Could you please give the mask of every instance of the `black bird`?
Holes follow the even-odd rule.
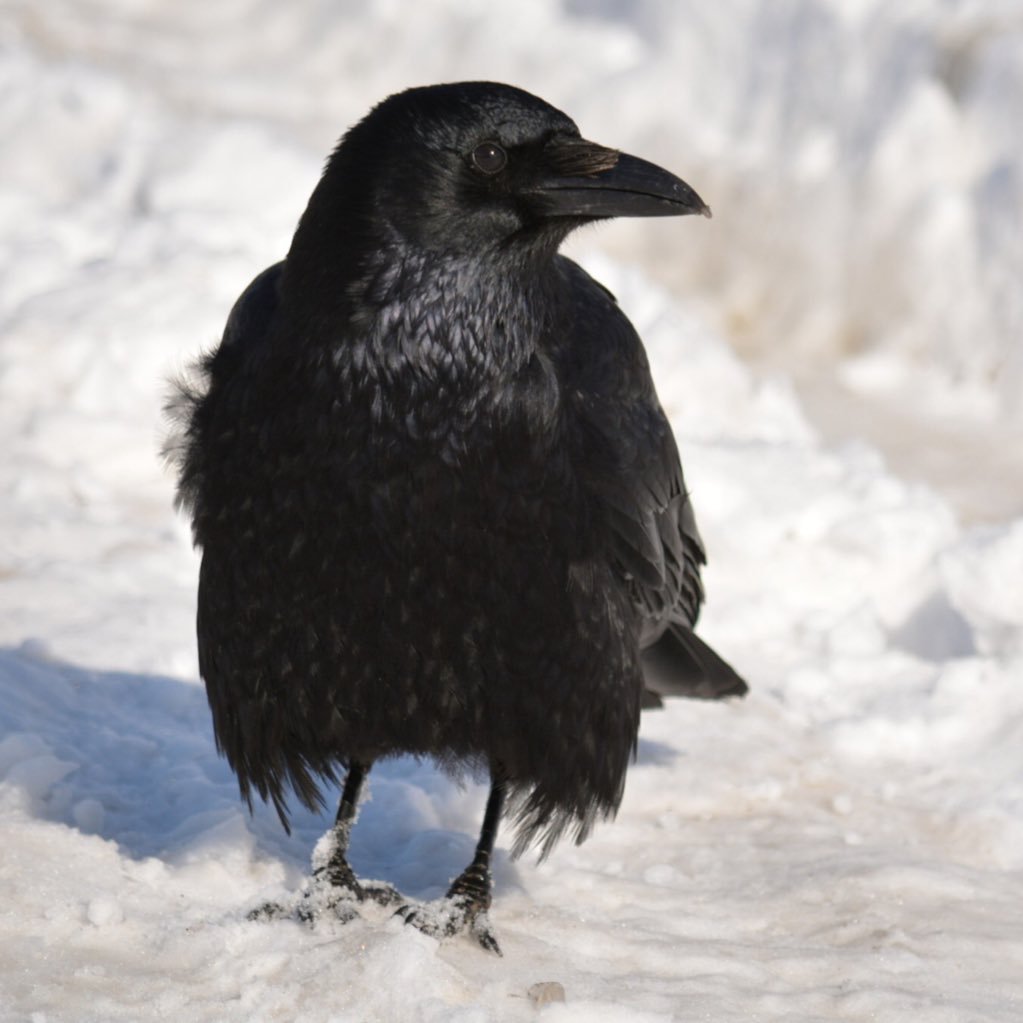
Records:
[[[610,293],[557,250],[573,228],[615,216],[711,215],[690,186],[651,163],[584,140],[568,116],[526,92],[501,84],[474,82],[413,89],[384,100],[339,141],[299,223],[287,258],[256,276],[230,313],[221,343],[174,404],[180,504],[189,509],[202,558],[198,596],[198,649],[218,743],[251,806],[253,793],[272,802],[288,827],[287,789],[309,808],[322,808],[321,783],[346,775],[331,849],[318,865],[304,915],[328,906],[345,917],[365,897],[397,902],[393,888],[358,882],[345,857],[361,784],[374,761],[401,754],[433,757],[445,768],[486,771],[492,784],[476,857],[452,885],[438,916],[406,902],[398,912],[434,934],[469,929],[486,948],[498,949],[484,918],[492,890],[489,863],[499,818],[507,811],[517,826],[515,854],[537,841],[545,855],[564,831],[583,841],[597,816],[611,817],[619,806],[642,707],[670,694],[712,698],[745,693],[745,682],[692,632],[702,600],[700,565],[705,560],[672,433],[655,393],[642,343]]]

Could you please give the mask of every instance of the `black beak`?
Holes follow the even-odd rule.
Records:
[[[553,142],[547,149],[544,162],[549,171],[539,180],[521,189],[533,208],[544,217],[580,217],[591,219],[619,217],[671,216],[695,214],[711,217],[711,210],[688,184],[659,166],[636,157],[581,140]]]

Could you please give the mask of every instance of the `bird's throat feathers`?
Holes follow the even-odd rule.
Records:
[[[306,322],[314,340],[329,350],[331,360],[350,386],[413,385],[421,398],[432,390],[450,394],[465,390],[485,391],[516,374],[533,358],[546,328],[543,278],[529,268],[511,265],[506,261],[434,254],[405,247],[400,254],[384,249],[362,252],[358,265],[345,267],[331,282],[329,307],[313,311]]]

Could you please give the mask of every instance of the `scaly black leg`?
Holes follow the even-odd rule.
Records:
[[[486,807],[480,835],[473,861],[452,883],[446,895],[448,899],[464,896],[470,897],[480,910],[488,910],[491,904],[492,879],[490,865],[500,817],[505,797],[505,785],[502,779],[494,779],[492,784]]]
[[[312,918],[324,907],[343,919],[350,919],[357,914],[353,904],[370,899],[386,906],[402,900],[394,886],[381,882],[359,882],[348,862],[347,854],[362,787],[371,765],[352,760],[349,766],[332,831],[313,854],[313,884],[306,896]],[[300,906],[299,917],[304,917]]]
[[[348,889],[360,902],[364,898],[361,887],[347,861],[347,853],[350,841],[351,831],[357,811],[360,792],[369,769],[368,765],[352,761],[347,773],[334,824],[325,849],[314,851],[313,874],[314,880],[328,883],[338,888]]]
[[[353,761],[349,766],[333,828],[314,850],[312,881],[295,907],[290,909],[274,903],[266,904],[249,914],[250,919],[267,919],[292,915],[309,924],[325,912],[330,912],[344,923],[358,916],[356,904],[371,899],[385,906],[401,901],[401,896],[393,886],[380,882],[360,882],[348,862],[347,854],[362,785],[371,765]]]
[[[479,839],[472,862],[451,884],[441,905],[436,912],[407,904],[400,907],[397,912],[405,921],[434,936],[446,938],[467,929],[484,949],[501,955],[500,947],[489,926],[487,912],[491,904],[492,880],[490,865],[499,822],[506,795],[506,783],[499,771],[492,773],[491,786]]]

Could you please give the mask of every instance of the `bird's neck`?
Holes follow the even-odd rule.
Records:
[[[520,450],[541,443],[553,427],[557,403],[557,384],[544,349],[556,305],[548,291],[556,287],[555,274],[541,265],[518,265],[495,254],[474,258],[424,253],[410,247],[398,252],[359,246],[357,259],[344,265],[325,261],[286,261],[283,294],[289,331],[281,336],[281,372],[308,372],[317,381],[330,380],[333,394],[332,413],[348,423],[357,422],[383,434],[402,438],[404,453],[408,440],[452,464],[499,444]],[[304,341],[297,352],[293,342],[297,331]],[[307,286],[315,273],[320,286]]]
[[[348,366],[368,383],[412,385],[421,395],[439,389],[448,393],[484,390],[522,368],[536,350],[543,328],[543,278],[532,269],[495,258],[440,255],[407,248],[399,254],[386,248],[365,257],[357,273],[351,275],[338,311],[340,320],[328,336],[335,364]]]

